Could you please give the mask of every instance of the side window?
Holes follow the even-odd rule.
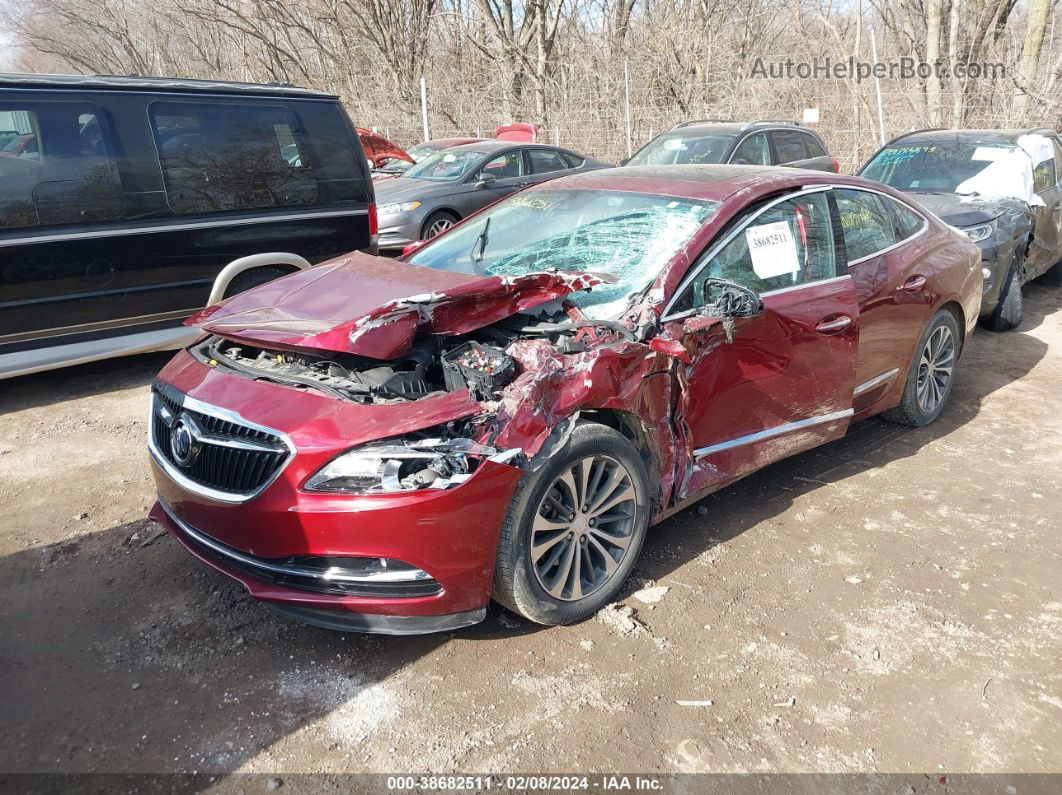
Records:
[[[922,228],[925,222],[922,216],[902,203],[894,200],[890,199],[888,201],[894,216],[897,239],[902,241],[912,236]]]
[[[560,153],[552,150],[542,149],[533,149],[529,150],[530,170],[532,174],[538,174],[570,169],[570,167]]]
[[[488,161],[481,169],[477,178],[488,174],[492,175],[497,179],[505,179],[523,176],[523,158],[520,150],[505,153]]]
[[[882,197],[872,192],[858,190],[838,189],[834,191],[845,243],[847,258],[849,263],[871,256],[892,245],[897,242],[897,235],[891,217]]]
[[[1037,192],[1045,191],[1055,187],[1057,182],[1056,176],[1055,159],[1052,157],[1038,163],[1034,168],[1033,172],[1034,190]]]
[[[707,277],[728,279],[751,288],[761,293],[831,278],[837,274],[833,230],[828,203],[825,192],[817,192],[788,200],[772,207],[754,218],[704,265],[700,262],[693,267],[701,269],[675,306],[674,311],[686,311],[703,305],[704,282]]]
[[[827,153],[822,144],[813,136],[802,132],[802,136],[807,158],[827,157]]]
[[[562,156],[568,164],[568,168],[577,168],[582,166],[585,161],[585,159],[573,153],[563,151]]]
[[[748,137],[738,146],[730,160],[732,164],[751,165],[770,165],[770,154],[766,134],[760,133]]]
[[[20,228],[112,220],[122,218],[125,213],[125,203],[115,158],[115,141],[102,110],[93,105],[80,102],[53,102],[49,103],[0,103],[0,127],[6,134],[0,157],[0,229]]]
[[[296,134],[296,123],[291,113],[284,107],[197,103],[152,103],[151,118],[169,205],[176,213],[185,214],[292,206],[312,206],[319,202],[318,186]]]
[[[786,130],[777,130],[770,133],[774,146],[778,164],[782,164],[807,159],[804,143],[805,136],[799,132]]]

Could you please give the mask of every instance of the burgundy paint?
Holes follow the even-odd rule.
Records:
[[[338,554],[394,557],[418,565],[445,584],[443,596],[414,600],[335,598],[268,586],[218,565],[260,598],[375,613],[440,614],[482,606],[488,600],[499,529],[522,470],[487,461],[468,482],[450,490],[356,497],[310,494],[300,489],[307,478],[338,453],[357,445],[468,417],[474,420],[477,440],[501,449],[520,448],[534,464],[550,435],[563,433],[570,418],[609,409],[638,419],[651,446],[656,472],[654,522],[769,462],[843,434],[847,419],[696,459],[693,450],[787,422],[853,408],[858,419],[896,405],[904,376],[852,403],[852,387],[896,366],[904,373],[926,320],[945,303],[960,307],[967,335],[973,331],[980,300],[979,250],[933,217],[925,234],[883,256],[850,267],[848,276],[799,290],[765,295],[765,313],[739,321],[734,343],[726,344],[720,322],[703,316],[668,322],[649,343],[624,341],[620,336],[587,331],[588,350],[565,356],[545,340],[521,340],[510,349],[522,372],[494,401],[479,403],[464,391],[403,403],[363,405],[214,370],[183,351],[161,372],[160,380],[187,394],[288,434],[299,452],[278,480],[256,499],[233,507],[187,492],[156,472],[160,492],[183,518],[218,539],[260,555]],[[264,285],[205,311],[193,320],[209,331],[279,347],[324,348],[386,358],[402,355],[414,332],[463,333],[594,283],[586,274],[537,274],[517,280],[479,279],[356,254]],[[588,188],[650,192],[716,201],[721,207],[663,269],[635,316],[644,320],[659,316],[690,266],[733,218],[751,204],[810,184],[867,185],[865,180],[821,172],[746,169],[721,181],[665,180],[624,171],[575,175],[550,182],[547,189]],[[821,334],[815,326],[845,314],[854,322],[837,334]],[[915,293],[896,289],[916,274],[927,280]],[[904,196],[875,183],[873,187],[906,203]]]

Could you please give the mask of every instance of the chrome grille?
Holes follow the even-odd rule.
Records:
[[[255,496],[277,477],[293,452],[290,444],[280,433],[247,423],[231,412],[201,403],[170,389],[156,385],[153,390],[150,446],[156,458],[171,477],[188,488],[225,501],[241,501]]]

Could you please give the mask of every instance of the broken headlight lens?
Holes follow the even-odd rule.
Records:
[[[395,203],[381,205],[378,209],[378,214],[382,216],[385,215],[391,215],[413,211],[421,206],[421,202],[415,200],[407,202]]]
[[[412,439],[370,444],[350,450],[329,462],[306,482],[305,490],[317,492],[355,494],[392,493],[429,488],[449,488],[467,480],[478,464],[479,458],[495,454],[496,450],[478,444],[467,438],[437,439]]]
[[[991,221],[990,223],[964,228],[962,230],[970,239],[974,243],[980,242],[990,237],[993,233],[995,224]]]

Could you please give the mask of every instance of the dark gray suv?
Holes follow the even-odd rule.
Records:
[[[780,165],[834,172],[838,171],[838,162],[830,156],[822,139],[813,131],[790,121],[761,121],[741,122],[713,120],[686,121],[652,139],[621,165],[639,166],[654,165],[693,164]]]

